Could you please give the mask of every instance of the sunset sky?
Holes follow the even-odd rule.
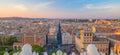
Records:
[[[119,18],[120,16],[120,0],[0,0],[0,17],[11,17],[15,16],[16,18],[16,16],[21,17],[35,17],[44,18],[42,17],[47,18]]]

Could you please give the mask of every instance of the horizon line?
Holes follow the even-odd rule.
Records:
[[[32,18],[36,19],[39,18],[52,19],[120,19],[120,18],[78,18],[70,17],[72,18],[68,17],[69,18],[61,17],[57,18],[56,16],[56,18],[50,17],[25,17],[15,16],[11,16],[7,17],[8,16],[4,17],[0,17],[0,19],[3,18],[29,18],[34,19]]]

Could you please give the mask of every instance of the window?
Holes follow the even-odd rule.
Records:
[[[17,50],[17,46],[14,46],[14,49]]]

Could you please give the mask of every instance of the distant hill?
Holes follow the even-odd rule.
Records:
[[[32,20],[32,21],[40,21],[41,20],[41,21],[61,20],[61,21],[75,21],[76,20],[80,22],[86,22],[89,21],[89,19],[80,19],[78,18],[78,19],[74,19],[74,18],[67,18],[66,20],[65,18],[25,18],[25,17],[0,17],[0,20]],[[104,19],[104,20],[118,20],[118,19]],[[101,19],[92,19],[93,22],[96,20],[101,20]],[[119,20],[120,20],[120,19]]]
[[[47,20],[47,18],[30,18],[18,17],[1,17],[0,20],[37,20],[35,21],[42,20]]]

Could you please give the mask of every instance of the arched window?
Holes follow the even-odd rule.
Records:
[[[17,46],[14,46],[14,49],[17,50]]]

